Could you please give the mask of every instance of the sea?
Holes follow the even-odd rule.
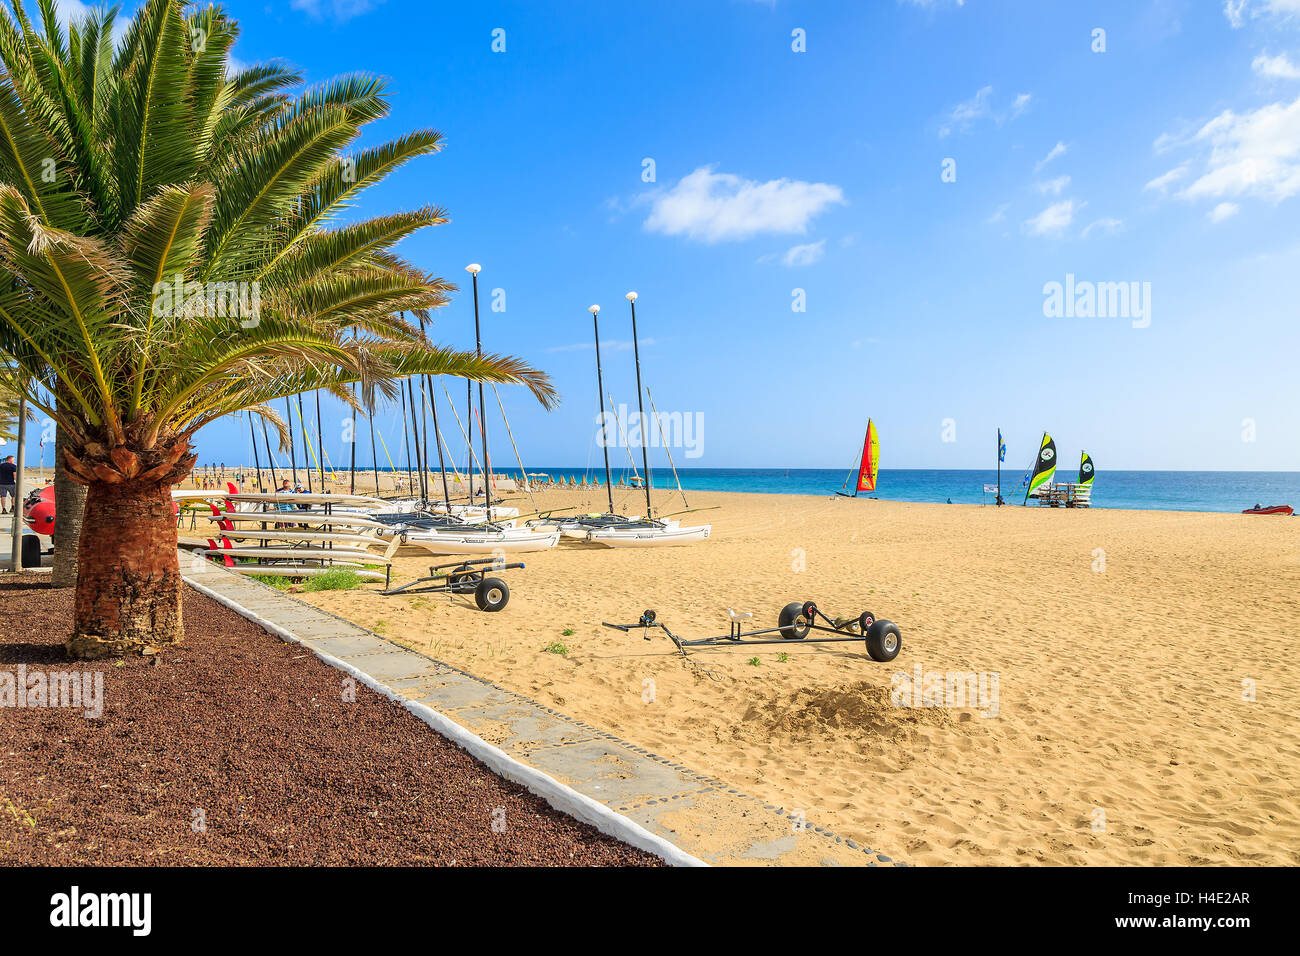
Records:
[[[1099,471],[1093,486],[1092,505],[1098,508],[1185,511],[1236,512],[1259,505],[1291,504],[1300,510],[1300,472],[1122,471]],[[677,470],[683,490],[815,495],[832,495],[845,485],[846,470],[681,468]],[[868,496],[884,500],[993,505],[995,496],[983,489],[998,482],[996,470],[881,469],[876,490]],[[603,478],[603,469],[530,467],[527,472],[572,480]],[[1006,502],[1018,505],[1024,498],[1023,474],[1002,471],[1002,494]],[[653,472],[653,488],[661,489],[676,487],[671,470]],[[493,465],[494,472],[518,477],[518,470]],[[621,470],[614,474],[615,483],[627,476]]]

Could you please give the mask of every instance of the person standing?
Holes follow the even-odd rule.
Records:
[[[18,504],[16,498],[16,490],[17,468],[14,462],[14,455],[8,455],[0,463],[0,514],[8,514],[11,508],[16,515],[18,511]]]

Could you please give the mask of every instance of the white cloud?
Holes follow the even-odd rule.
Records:
[[[1058,141],[1045,157],[1035,165],[1035,172],[1039,171],[1049,163],[1068,152],[1068,148],[1064,142]]]
[[[1083,204],[1070,199],[1054,203],[1043,210],[1037,216],[1025,221],[1024,228],[1030,235],[1049,236],[1054,237],[1062,234],[1070,227],[1077,211],[1082,208]]]
[[[1196,136],[1196,141],[1209,146],[1205,172],[1178,194],[1184,199],[1235,197],[1253,195],[1279,202],[1300,193],[1300,96],[1290,104],[1274,103],[1240,115],[1228,109],[1204,125]]]
[[[1112,235],[1121,231],[1123,224],[1122,220],[1114,218],[1101,218],[1091,223],[1082,231],[1081,237],[1086,240],[1092,233],[1097,232]]]
[[[1292,63],[1284,53],[1272,58],[1261,52],[1252,63],[1252,68],[1256,74],[1266,78],[1275,79],[1293,80],[1300,79],[1300,67]]]
[[[646,229],[668,235],[683,235],[706,242],[741,240],[761,234],[804,234],[813,218],[832,205],[844,203],[843,189],[836,185],[783,179],[761,182],[743,179],[732,174],[716,173],[711,165],[693,171],[668,190],[654,197],[651,211],[644,223]]]
[[[98,8],[98,4],[85,3],[80,0],[55,0],[55,7],[59,20],[66,29],[73,20],[79,21],[94,10]],[[115,21],[113,32],[114,42],[119,44],[128,30],[131,19],[141,3],[128,0],[122,6]]]
[[[1184,177],[1188,171],[1188,167],[1185,163],[1145,183],[1144,190],[1165,192],[1170,185]]]
[[[1223,202],[1215,206],[1207,215],[1211,222],[1218,223],[1234,216],[1239,212],[1240,208],[1237,204],[1229,202]]]
[[[1010,207],[1011,203],[1002,203],[995,210],[985,221],[990,224],[1001,222],[1005,219],[1006,213]]]
[[[991,115],[989,104],[993,90],[992,86],[985,86],[976,92],[972,98],[959,104],[953,108],[944,124],[940,130],[940,137],[949,135],[954,127],[960,130],[968,129],[972,124],[978,120]]]
[[[941,138],[950,135],[953,131],[963,132],[967,131],[980,120],[989,119],[999,125],[1014,119],[1027,110],[1032,97],[1027,93],[1019,94],[1006,110],[997,110],[992,106],[993,87],[989,85],[981,88],[969,99],[952,108],[942,122],[939,132]]]
[[[303,11],[313,18],[318,19],[329,18],[340,22],[344,22],[369,11],[385,0],[292,0],[290,5],[293,9]]]
[[[1223,12],[1233,30],[1243,26],[1247,17],[1254,18],[1270,16],[1286,19],[1300,14],[1300,0],[1224,0]]]
[[[1056,196],[1061,194],[1071,181],[1070,175],[1063,175],[1045,182],[1040,182],[1036,184],[1036,188],[1043,194]]]
[[[794,267],[811,265],[818,261],[824,256],[826,239],[813,243],[796,245],[787,250],[781,261],[786,267]]]

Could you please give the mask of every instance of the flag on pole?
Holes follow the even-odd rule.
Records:
[[[1004,462],[1006,458],[1006,452],[1007,450],[999,428],[998,433],[998,458],[999,462]]]

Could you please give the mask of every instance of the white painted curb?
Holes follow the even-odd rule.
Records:
[[[233,600],[183,575],[191,587],[286,641],[307,647],[323,661],[357,679],[368,687],[404,707],[440,734],[460,746],[498,775],[521,785],[556,809],[594,827],[602,833],[662,858],[672,866],[708,867],[706,862],[689,854],[674,844],[590,797],[519,761],[427,705],[406,698],[352,665],[310,646],[285,629],[243,607]]]

